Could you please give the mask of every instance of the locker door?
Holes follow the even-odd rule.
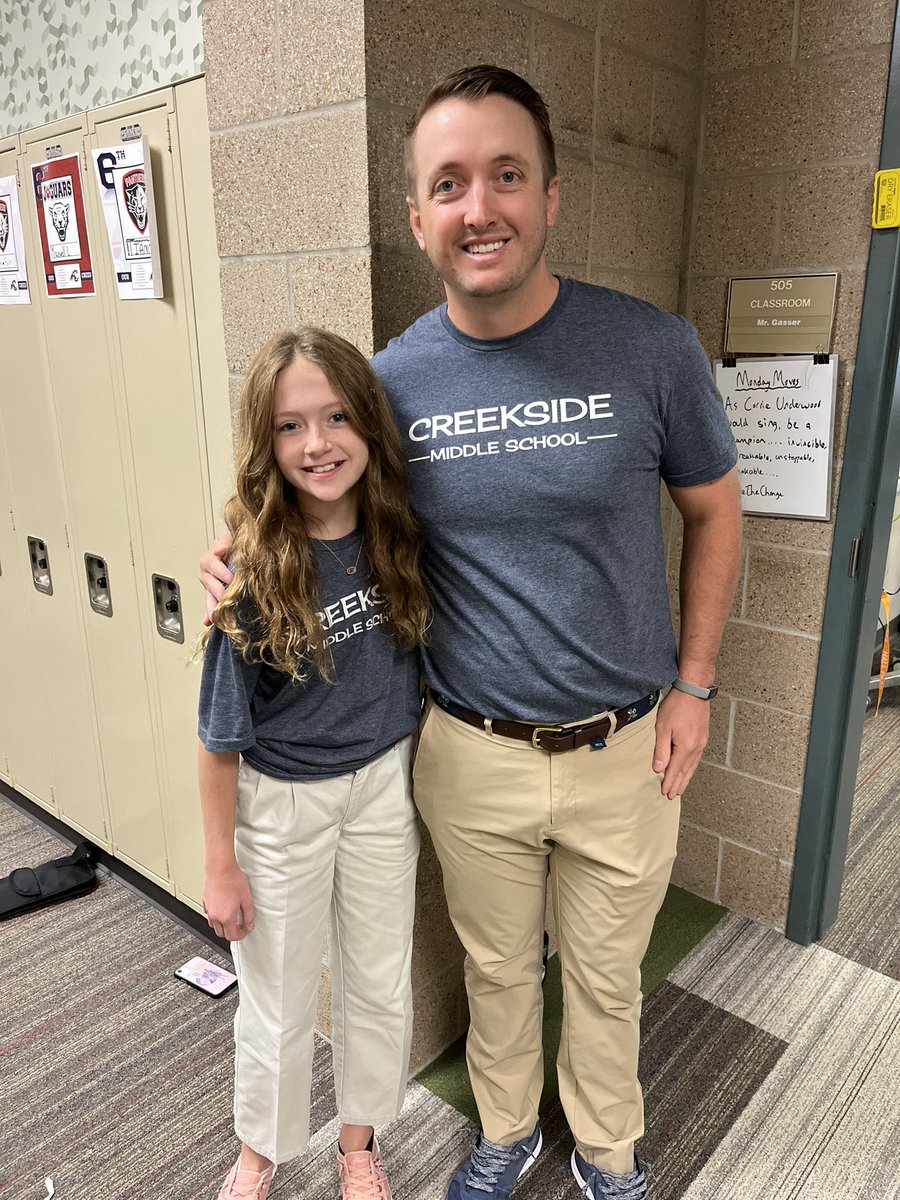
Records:
[[[105,233],[95,202],[95,185],[84,143],[85,131],[81,128],[57,139],[64,155],[75,154],[80,165],[96,295],[87,297],[49,298],[43,288],[39,297],[68,504],[72,565],[85,635],[109,811],[112,846],[117,855],[168,887],[168,872],[153,725],[147,684],[128,513],[133,506],[127,457],[127,431],[120,429],[117,391],[121,388],[113,316],[113,281],[104,264]],[[45,135],[24,135],[23,174],[44,157]]]
[[[25,615],[18,591],[18,575],[14,566],[12,504],[11,490],[9,484],[2,424],[2,411],[0,411],[0,658],[6,664],[4,686],[0,688],[0,778],[11,783],[10,758],[11,748],[21,740],[16,712],[15,698],[22,672],[20,661],[10,662],[10,650],[24,640]]]
[[[3,683],[0,687],[0,777],[12,785],[14,772],[19,779],[28,781],[30,794],[51,801],[49,757],[41,730],[40,679],[30,659],[30,648],[35,644],[24,593],[26,558],[15,528],[12,488],[7,450],[7,439],[3,429],[3,408],[10,394],[5,369],[0,376],[4,381],[0,391],[0,660],[3,664]],[[5,306],[0,306],[0,362],[6,362],[8,344],[14,340],[13,329],[27,326],[30,315],[28,306]],[[16,138],[0,142],[0,177],[14,177],[18,143]]]
[[[12,488],[0,405],[0,660],[3,664],[3,681],[0,687],[0,777],[15,787],[15,780],[28,780],[30,796],[50,802],[51,782],[48,753],[41,720],[40,679],[32,660],[34,636],[23,590],[26,585],[25,555],[21,553],[14,518]],[[0,308],[0,347],[2,343],[3,310]],[[0,175],[4,174],[0,157]]]
[[[12,757],[11,774],[13,785],[104,845],[108,845],[104,797],[84,640],[69,550],[65,493],[52,410],[40,305],[43,274],[34,239],[36,217],[30,175],[18,161],[19,189],[32,304],[3,308],[0,319],[4,385],[0,394],[9,486],[14,498],[17,561],[25,581],[24,600],[30,623],[30,641],[14,655],[23,703],[24,734]],[[42,130],[45,146],[67,138],[80,143],[82,122],[77,118]],[[32,559],[45,563],[42,591],[33,586]],[[4,174],[16,172],[8,154],[4,156]]]
[[[116,308],[136,492],[140,549],[136,548],[155,681],[162,746],[172,875],[179,896],[198,905],[202,884],[202,838],[196,784],[196,717],[199,665],[190,658],[202,622],[203,598],[196,580],[198,551],[208,544],[212,523],[194,296],[199,306],[219,307],[218,265],[213,244],[211,183],[197,174],[196,161],[208,160],[208,132],[196,122],[183,145],[176,108],[187,93],[202,104],[202,82],[196,81],[162,93],[119,105],[94,116],[91,141],[95,147],[116,145],[123,122],[138,123],[150,142],[165,295],[164,301],[119,302]],[[169,604],[177,608],[165,633],[177,632],[179,622],[183,641],[173,640],[159,631],[154,578],[176,583],[178,592],[165,591]],[[193,205],[202,211],[205,248],[189,240],[187,210]],[[223,361],[220,393],[227,412]],[[204,278],[202,267],[215,264]],[[192,175],[186,186],[184,169]]]

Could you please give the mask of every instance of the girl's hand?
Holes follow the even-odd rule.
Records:
[[[217,935],[231,941],[240,941],[253,930],[255,918],[253,902],[248,880],[235,861],[228,866],[214,870],[207,870],[202,900],[208,923]]]
[[[204,618],[204,625],[210,625],[213,611],[225,592],[227,585],[232,581],[233,575],[224,560],[229,554],[232,543],[231,533],[226,532],[215,539],[209,548],[200,558],[200,580],[206,591],[206,614]]]

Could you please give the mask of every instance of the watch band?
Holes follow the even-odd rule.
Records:
[[[700,699],[710,701],[717,695],[719,688],[715,684],[710,687],[704,687],[687,682],[677,677],[672,684],[673,688]]]

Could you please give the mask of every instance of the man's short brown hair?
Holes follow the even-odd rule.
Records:
[[[547,107],[541,95],[522,77],[508,70],[488,63],[464,68],[451,74],[434,86],[422,102],[407,128],[406,147],[406,167],[409,196],[416,202],[416,184],[412,161],[412,148],[415,134],[419,124],[427,112],[446,99],[457,98],[472,102],[494,95],[503,96],[522,106],[532,118],[537,131],[545,185],[557,174],[555,148]]]

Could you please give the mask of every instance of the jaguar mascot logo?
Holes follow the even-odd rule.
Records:
[[[122,179],[126,208],[131,219],[141,235],[146,232],[148,221],[148,211],[145,175],[143,167],[128,172]]]
[[[58,201],[49,205],[49,210],[52,222],[60,242],[65,242],[70,216],[69,206],[68,202]]]

